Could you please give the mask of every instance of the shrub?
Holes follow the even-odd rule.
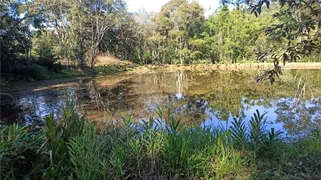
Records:
[[[61,71],[65,68],[62,64],[58,63],[54,63],[56,64],[53,64],[53,68],[51,70],[56,73],[63,72]]]
[[[93,72],[95,74],[102,75],[106,75],[115,73],[124,71],[125,70],[120,67],[112,66],[96,66],[98,67],[94,67]]]
[[[84,131],[85,127],[85,120],[84,116],[79,116],[75,109],[75,102],[67,102],[66,106],[64,109],[61,117],[57,119],[54,118],[54,114],[52,112],[49,117],[45,117],[46,125],[44,132],[46,137],[47,142],[46,147],[47,145],[47,153],[49,154],[50,162],[50,167],[46,173],[46,177],[60,177],[70,173],[71,169],[71,163],[69,157],[68,150],[68,144],[71,139],[82,135]]]
[[[47,68],[49,70],[54,70],[54,65],[56,64],[54,64],[56,60],[55,61],[54,57],[40,57],[36,60],[36,64]]]
[[[46,67],[41,66],[36,64],[30,65],[23,65],[21,64],[16,66],[16,74],[17,74],[25,78],[26,77],[30,77],[37,80],[41,80],[48,79],[49,77],[49,73]]]
[[[41,162],[42,158],[41,157],[40,148],[44,141],[44,137],[41,133],[32,135],[28,131],[26,127],[20,127],[16,124],[14,124],[10,126],[1,127],[0,134],[0,158],[1,170],[0,179],[5,179],[13,177],[20,178],[29,176],[30,177],[35,176],[40,172],[36,171],[42,166]]]
[[[78,179],[84,179],[82,180],[93,179],[107,179],[107,164],[104,156],[105,154],[105,140],[100,136],[95,134],[96,132],[94,127],[92,123],[92,127],[83,134],[71,139],[69,143],[68,148],[70,159],[73,165],[74,173]]]

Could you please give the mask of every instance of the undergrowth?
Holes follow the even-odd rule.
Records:
[[[133,117],[124,117],[121,124],[108,123],[103,130],[97,130],[94,123],[86,120],[85,116],[80,116],[75,109],[75,103],[69,102],[65,108],[61,117],[55,118],[54,113],[45,118],[46,125],[41,131],[31,132],[27,127],[20,127],[15,124],[8,126],[1,127],[0,142],[1,179],[134,179],[321,179],[321,131],[317,129],[304,137],[285,140],[281,133],[272,129],[266,129],[266,113],[255,112],[248,125],[243,118],[234,119],[231,126],[227,129],[221,128],[214,128],[186,127],[172,115],[170,106],[166,112],[159,108],[157,112],[158,118],[149,117],[149,120],[140,124],[134,123]]]

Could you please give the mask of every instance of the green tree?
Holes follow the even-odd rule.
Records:
[[[0,52],[1,70],[1,74],[6,73],[11,73],[14,67],[17,62],[16,61],[19,56],[28,56],[31,46],[31,34],[28,28],[28,24],[26,23],[24,18],[20,17],[20,8],[22,4],[18,1],[12,1],[6,0],[0,2],[0,16],[1,14],[0,23]]]
[[[198,3],[194,2],[189,3],[187,0],[172,0],[163,6],[161,12],[158,13],[155,18],[156,28],[156,34],[158,34],[166,41],[163,45],[165,50],[164,52],[163,59],[174,58],[165,56],[171,54],[174,52],[166,53],[167,50],[173,51],[172,48],[174,48],[175,55],[179,57],[179,63],[181,64],[190,62],[190,57],[191,51],[189,48],[188,43],[189,39],[201,34],[204,20],[204,11],[202,7]],[[169,45],[170,48],[165,48]]]
[[[256,18],[248,13],[246,9],[241,7],[236,8],[232,10],[228,10],[227,6],[224,6],[208,18],[206,25],[205,31],[203,34],[204,40],[207,42],[208,54],[213,63],[222,61],[232,63],[251,60],[255,58],[254,53],[254,49],[259,47],[265,45],[265,41],[264,28],[271,24],[273,20],[269,17],[264,17]]]
[[[120,23],[124,13],[126,12],[125,7],[125,3],[121,0],[74,0],[76,1],[70,0],[63,1],[57,0],[35,0],[29,2],[27,6],[33,7],[33,10],[38,10],[38,15],[45,18],[47,28],[54,28],[58,36],[61,40],[61,46],[63,47],[62,52],[66,59],[76,59],[83,68],[89,64],[92,68],[94,66],[96,57],[99,53],[99,47],[106,33],[109,29],[114,28],[116,24]]]
[[[48,67],[49,69],[54,67],[53,66],[54,63],[57,59],[58,51],[60,50],[58,46],[59,42],[59,38],[55,35],[53,31],[49,30],[38,30],[32,41],[32,53],[31,51],[32,56],[37,58],[36,59],[38,60],[38,64]]]

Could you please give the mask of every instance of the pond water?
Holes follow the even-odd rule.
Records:
[[[321,128],[321,70],[286,70],[282,76],[272,85],[267,81],[258,85],[253,78],[259,73],[251,70],[225,71],[214,70],[205,72],[197,71],[154,72],[140,74],[124,74],[95,78],[38,82],[22,84],[8,88],[2,89],[1,102],[1,124],[17,122],[27,125],[43,122],[43,118],[52,112],[59,113],[67,98],[71,98],[77,101],[81,112],[87,112],[87,117],[101,123],[119,119],[123,116],[132,115],[137,120],[146,119],[151,115],[156,116],[155,109],[159,108],[165,108],[171,105],[176,116],[180,117],[182,123],[189,126],[213,127],[218,126],[228,126],[234,117],[244,117],[247,122],[255,111],[267,112],[268,127],[288,133],[295,134],[300,134],[315,128]]]

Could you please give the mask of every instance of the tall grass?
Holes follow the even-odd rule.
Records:
[[[231,127],[224,129],[218,127],[214,128],[186,127],[178,120],[174,116],[170,107],[165,110],[158,108],[157,112],[158,118],[150,117],[147,121],[138,125],[131,116],[123,118],[122,124],[108,123],[103,130],[96,130],[94,123],[86,120],[84,116],[80,116],[75,109],[75,103],[68,102],[61,117],[55,118],[53,114],[46,118],[46,126],[36,134],[29,132],[27,128],[23,128],[16,125],[2,127],[0,132],[1,138],[0,152],[1,164],[1,179],[29,178],[36,179],[249,179],[273,177],[277,179],[284,179],[291,178],[304,172],[310,172],[305,177],[312,179],[321,175],[317,168],[321,166],[316,160],[321,160],[321,152],[320,131],[317,130],[303,138],[295,139],[291,141],[285,141],[280,137],[281,132],[277,132],[273,129],[266,129],[266,113],[255,112],[248,123],[242,118],[233,120]],[[298,170],[288,173],[288,168]],[[302,170],[302,163],[306,168]]]

